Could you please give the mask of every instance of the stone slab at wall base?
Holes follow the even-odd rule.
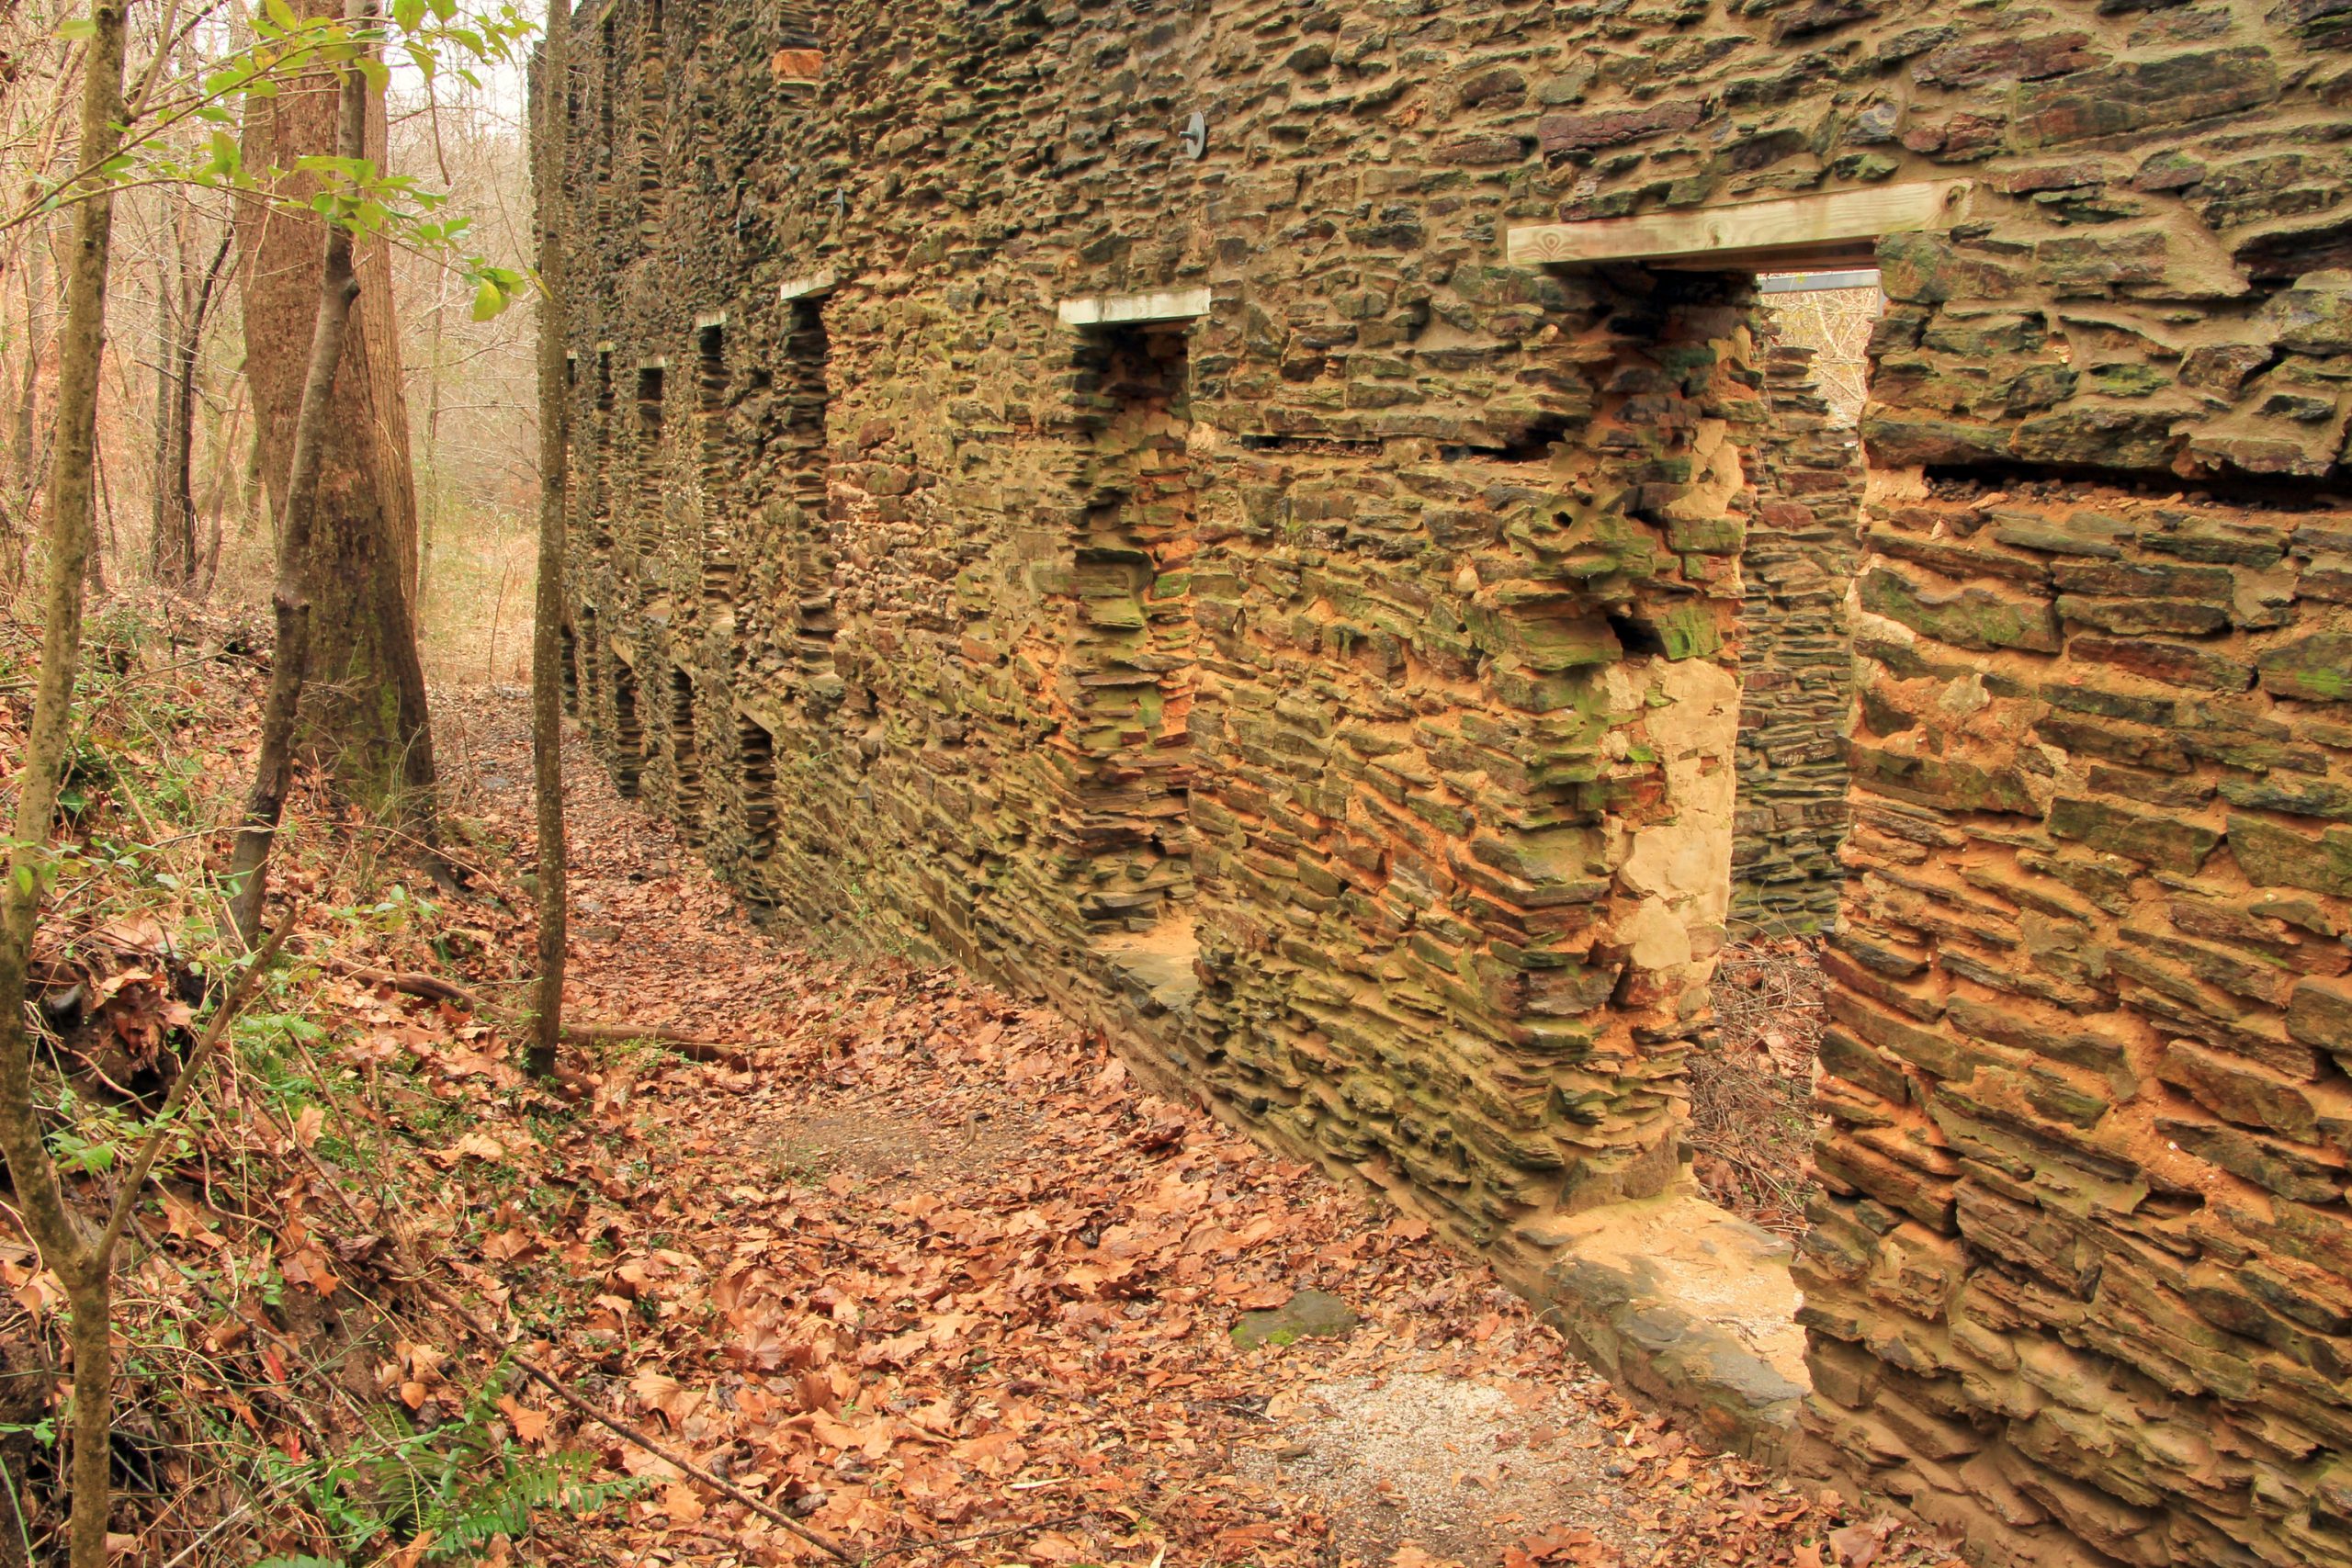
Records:
[[[1791,1277],[1792,1246],[1688,1191],[1521,1224],[1499,1250],[1497,1266],[1516,1289],[1540,1304],[1577,1353],[1621,1386],[1676,1415],[1691,1435],[1714,1447],[1773,1464],[1787,1464],[1794,1452],[1799,1408],[1809,1389],[1803,1333],[1793,1323],[1800,1298]]]

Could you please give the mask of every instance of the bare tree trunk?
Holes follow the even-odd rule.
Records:
[[[446,281],[436,287],[433,306],[427,365],[427,402],[424,436],[423,484],[424,492],[420,504],[419,544],[415,598],[419,632],[421,637],[436,534],[441,519],[442,478],[439,468],[439,434],[442,389],[442,354],[447,289]]]
[[[90,553],[97,394],[103,346],[113,202],[103,186],[80,203],[69,272],[57,399],[57,448],[48,498],[49,552],[41,661],[19,781],[17,820],[0,918],[0,1140],[19,1210],[46,1262],[67,1288],[74,1357],[69,1554],[73,1568],[106,1568],[112,1374],[109,1270],[95,1267],[88,1235],[67,1206],[40,1128],[24,1013],[28,960],[41,892],[51,873],[49,845],[65,753],[83,626],[85,580]],[[95,0],[85,69],[76,166],[93,168],[110,159],[120,143],[126,0]]]
[[[224,516],[245,404],[245,384],[241,377],[235,382],[235,396],[225,420],[216,418],[213,440],[211,493],[206,509],[209,514],[209,524],[198,592],[209,596],[216,583],[223,547]],[[249,516],[243,520],[248,528],[252,520]]]
[[[565,537],[568,479],[568,426],[571,400],[566,356],[568,289],[566,200],[569,0],[550,0],[535,101],[538,139],[535,187],[537,204],[539,292],[537,380],[541,487],[533,648],[533,748],[537,805],[538,902],[537,978],[526,1067],[535,1077],[554,1077],[560,1032],[567,931],[568,858],[562,800],[560,631],[565,613]]]
[[[36,233],[27,244],[26,288],[26,357],[17,404],[14,412],[14,481],[19,495],[28,498],[40,486],[36,441],[40,367],[44,345],[40,330],[40,301],[47,297],[42,274],[47,251],[46,235]]]
[[[159,373],[169,377],[157,493],[157,578],[176,586],[192,586],[203,563],[192,487],[197,367],[218,278],[233,242],[233,226],[225,227],[209,263],[192,285],[183,278],[182,296],[168,344],[168,355]]]
[[[17,403],[11,414],[15,423],[13,479],[15,510],[27,536],[17,544],[29,544],[29,533],[37,521],[40,496],[44,485],[43,441],[39,429],[41,365],[50,346],[40,319],[51,284],[44,276],[51,251],[48,223],[37,223],[26,245],[26,357]],[[12,547],[6,577],[13,582],[23,575],[21,549]]]
[[[416,643],[412,590],[416,562],[416,514],[386,240],[371,235],[356,242],[353,266],[361,286],[328,420],[315,517],[306,540],[306,593],[311,607],[311,659],[299,728],[301,753],[330,765],[344,793],[369,807],[395,807],[409,815],[420,838],[433,837],[435,771],[426,688]],[[285,210],[282,202],[307,197],[314,176],[305,173],[277,190],[281,205],[244,209],[241,246],[249,381],[261,443],[263,480],[282,531],[290,485],[289,463],[312,327],[311,288],[316,264],[315,219]],[[322,77],[308,76],[245,107],[246,164],[292,167],[300,158],[331,152],[337,137],[334,96]],[[381,95],[370,90],[362,153],[381,164],[386,136]],[[341,0],[297,0],[295,10],[307,17],[334,13]]]
[[[271,679],[265,701],[255,774],[231,860],[232,913],[238,933],[251,946],[260,933],[267,860],[293,778],[295,728],[308,671],[311,606],[307,589],[310,537],[318,506],[330,408],[359,285],[353,265],[353,237],[346,226],[327,223],[314,321],[289,465],[273,601],[276,640]],[[365,77],[356,65],[344,67],[340,85],[336,156],[356,161],[363,154],[368,90]],[[355,20],[373,17],[372,0],[352,0]]]
[[[38,224],[25,243],[25,319],[22,375],[14,407],[10,411],[10,481],[7,498],[8,529],[0,558],[0,581],[13,586],[22,577],[24,551],[35,516],[35,497],[40,483],[37,439],[40,369],[45,347],[40,327],[40,307],[48,288],[42,276],[48,245]]]
[[[150,508],[149,568],[151,579],[161,585],[183,581],[191,564],[172,529],[168,500],[173,364],[177,335],[173,298],[182,261],[175,255],[157,258],[154,316],[155,354],[153,370],[153,451],[154,467],[151,483]]]

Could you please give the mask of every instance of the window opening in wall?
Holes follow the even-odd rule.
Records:
[[[774,736],[764,726],[746,716],[740,716],[739,749],[742,777],[741,799],[743,803],[747,858],[754,868],[764,866],[771,859],[775,846],[779,818]]]
[[[690,843],[701,843],[706,837],[701,766],[695,734],[695,696],[691,675],[684,667],[673,667],[671,672],[669,723],[675,820]]]
[[[577,716],[579,710],[580,686],[578,673],[580,652],[577,634],[572,625],[568,620],[559,626],[560,648],[560,675],[561,702],[564,712]]]
[[[599,180],[609,181],[613,174],[616,136],[616,101],[619,89],[620,73],[616,20],[609,11],[601,27],[601,49],[602,80],[599,94],[599,133],[595,150],[596,174]]]
[[[597,353],[593,420],[594,464],[589,478],[594,550],[608,556],[614,545],[613,507],[613,419],[615,400],[610,351]]]
[[[1852,659],[1846,598],[1858,564],[1864,466],[1858,438],[1871,333],[1883,305],[1874,270],[1763,276],[1755,368],[1761,373],[1768,420],[1745,455],[1751,505],[1742,558],[1741,713],[1736,751],[1730,938],[1714,977],[1720,1049],[1692,1053],[1692,1134],[1698,1176],[1718,1201],[1769,1224],[1794,1224],[1810,1188],[1813,1052],[1825,996],[1816,940],[1834,926],[1842,872]]]
[[[813,92],[822,76],[824,58],[815,28],[814,12],[808,7],[788,7],[778,13],[779,46],[769,61],[773,77],[787,95],[805,97]]]
[[[829,516],[830,343],[820,297],[788,301],[789,317],[783,344],[780,389],[785,423],[782,437],[782,479],[786,496],[796,503],[787,520],[785,550],[794,601],[793,638],[795,661],[807,676],[822,675],[832,669],[831,645],[837,627],[831,587],[834,568]]]
[[[703,526],[702,590],[706,603],[731,604],[738,591],[741,568],[734,553],[734,519],[728,434],[729,405],[724,323],[706,322],[696,330],[695,379],[698,446],[697,453]]]
[[[1088,333],[1080,339],[1080,394],[1089,406],[1085,511],[1074,550],[1073,635],[1069,655],[1079,695],[1063,740],[1075,755],[1077,904],[1097,948],[1135,983],[1167,1003],[1193,994],[1194,955],[1189,799],[1191,752],[1188,721],[1196,685],[1195,628],[1185,576],[1197,547],[1190,435],[1190,367],[1186,334],[1176,327],[1134,327]]]
[[[1868,341],[1884,309],[1885,299],[1877,269],[1855,269],[1837,272],[1765,275],[1758,280],[1765,314],[1772,328],[1774,344],[1813,351],[1810,365],[1818,395],[1828,404],[1827,416],[1835,428],[1849,433],[1858,430],[1865,392]]]
[[[636,448],[637,485],[634,548],[639,558],[639,570],[650,577],[657,569],[656,558],[661,547],[664,502],[662,468],[664,424],[664,369],[658,366],[644,366],[639,369],[636,405],[638,424]]]
[[[639,795],[645,754],[643,733],[639,710],[636,674],[629,663],[617,658],[612,662],[615,728],[614,739],[615,776],[617,792],[626,798]]]
[[[637,70],[640,104],[637,130],[637,175],[640,231],[651,232],[659,220],[663,192],[662,175],[662,129],[667,122],[666,106],[664,20],[661,0],[650,0],[644,14],[641,50]]]

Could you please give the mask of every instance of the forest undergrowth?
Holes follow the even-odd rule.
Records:
[[[542,1088],[514,1066],[533,931],[527,713],[511,689],[443,690],[444,844],[458,886],[419,875],[412,847],[336,807],[312,778],[291,802],[272,885],[297,908],[293,939],[189,1108],[133,1224],[119,1302],[115,1545],[140,1564],[731,1563],[1467,1564],[1934,1564],[1936,1544],[1742,1461],[1701,1451],[1573,1360],[1530,1308],[1405,1217],[1138,1087],[1114,1055],[1049,1011],[899,957],[797,942],[787,921],[752,919],[665,828],[620,798],[574,739],[571,1015],[609,1026],[567,1052],[563,1084]],[[109,604],[96,617],[63,809],[74,848],[40,928],[36,975],[51,1148],[94,1201],[212,1006],[229,937],[212,874],[249,765],[267,643],[262,624],[156,600]],[[0,1562],[49,1561],[63,1519],[54,1455],[63,1383],[61,1294],[18,1231],[0,1224],[0,1458],[16,1506],[0,1515]],[[20,756],[33,637],[0,623],[0,759]],[[1237,1342],[1241,1314],[1296,1308],[1301,1292],[1341,1303],[1332,1334]]]

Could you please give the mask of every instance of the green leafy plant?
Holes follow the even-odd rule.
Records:
[[[254,37],[243,46],[209,62],[201,73],[169,82],[146,97],[145,110],[111,158],[45,184],[24,209],[0,221],[6,228],[51,212],[100,190],[164,185],[229,191],[295,210],[306,209],[363,234],[383,234],[398,244],[439,257],[460,273],[473,295],[472,314],[482,321],[504,311],[529,278],[522,269],[500,265],[467,248],[470,220],[444,211],[447,197],[366,159],[308,154],[281,168],[247,165],[237,127],[248,102],[276,97],[287,85],[324,67],[354,66],[379,91],[390,78],[385,57],[395,55],[429,83],[445,74],[480,88],[474,68],[519,63],[535,25],[508,0],[463,7],[458,0],[393,0],[390,17],[360,28],[337,17],[299,17],[286,0],[266,0],[248,16]],[[279,197],[274,191],[289,174],[310,174],[317,187],[305,201]],[[96,30],[91,17],[72,18],[58,30],[68,40],[86,40]],[[174,133],[191,126],[211,128],[193,142]]]
[[[519,1447],[498,1420],[497,1402],[506,1382],[503,1368],[475,1389],[456,1419],[421,1427],[397,1408],[379,1414],[369,1436],[343,1453],[291,1460],[273,1450],[262,1454],[269,1484],[300,1492],[338,1548],[364,1559],[372,1544],[412,1541],[430,1532],[425,1562],[471,1562],[494,1537],[520,1538],[548,1510],[585,1517],[637,1492],[644,1483],[635,1477],[591,1481],[592,1457],[581,1453],[537,1455]]]

